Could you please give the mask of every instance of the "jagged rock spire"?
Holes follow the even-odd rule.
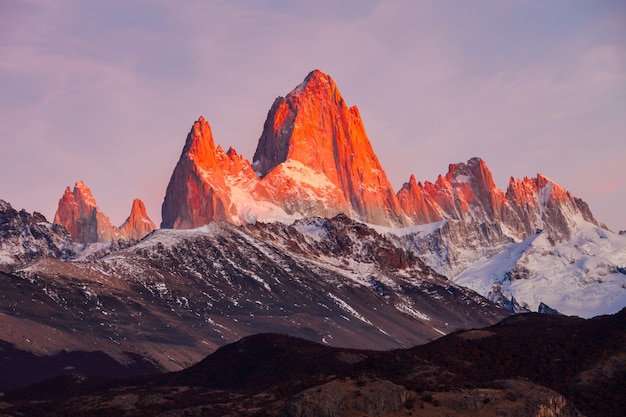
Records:
[[[170,179],[162,207],[162,219],[161,228],[191,228],[200,226],[214,220],[233,221],[233,215],[229,212],[230,202],[230,195],[226,187],[224,175],[218,161],[216,150],[210,125],[201,115],[193,126],[187,137],[183,151]]]
[[[68,186],[60,200],[55,214],[54,223],[64,226],[76,242],[86,243],[105,242],[113,240],[132,240],[139,239],[156,228],[153,222],[148,218],[145,207],[142,201],[138,199],[134,201],[130,216],[120,228],[111,225],[109,218],[101,212],[91,191],[82,180],[75,183],[73,190]]]
[[[413,176],[398,193],[398,198],[408,217],[418,224],[447,219],[469,221],[478,224],[484,223],[489,224],[498,223],[516,238],[523,239],[533,234],[539,229],[546,230],[553,239],[558,240],[568,239],[575,225],[573,217],[579,215],[586,221],[598,225],[585,202],[574,197],[564,189],[541,174],[532,179],[515,180],[511,178],[506,193],[499,189],[494,183],[491,172],[484,161],[479,158],[472,158],[466,163],[450,164],[448,172],[444,177],[440,175],[435,183],[416,184]]]
[[[100,211],[90,190],[82,180],[75,183],[73,190],[68,186],[63,195],[59,201],[58,208],[55,215],[54,223],[64,226],[68,231],[74,240],[85,243],[89,243],[105,241],[110,241],[114,235],[114,231],[111,225],[109,218]]]
[[[363,221],[379,224],[398,225],[407,223],[394,192],[365,132],[357,107],[348,107],[332,78],[318,70],[314,70],[293,90],[284,98],[280,97],[276,99],[269,113],[254,156],[254,167],[261,177],[268,177],[268,182],[273,182],[271,172],[282,164],[297,162],[314,173],[323,175],[333,187],[326,205],[347,213]]]

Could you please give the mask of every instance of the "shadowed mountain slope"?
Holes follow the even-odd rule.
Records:
[[[374,415],[387,417],[417,415],[504,416],[621,416],[625,406],[626,309],[617,314],[586,320],[572,317],[540,315],[535,313],[514,316],[488,328],[460,331],[423,346],[384,352],[335,348],[283,335],[271,334],[254,335],[223,347],[194,366],[176,373],[109,382],[109,388],[99,379],[63,379],[48,383],[62,385],[81,400],[51,401],[46,411],[31,400],[47,401],[45,391],[28,389],[8,395],[7,411],[28,412],[43,416],[61,412],[76,415],[97,411],[102,414],[125,411],[134,415],[154,415],[157,411],[179,416],[196,413],[208,415],[257,416],[335,416]]]

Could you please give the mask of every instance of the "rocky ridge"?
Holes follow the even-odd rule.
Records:
[[[315,216],[330,217],[343,213],[359,221],[383,226],[400,227],[449,220],[461,221],[478,225],[497,225],[505,235],[518,242],[535,233],[537,229],[545,230],[555,242],[570,238],[575,225],[571,217],[579,215],[592,224],[599,225],[586,204],[541,174],[533,179],[511,179],[506,193],[497,187],[485,162],[475,157],[464,163],[451,164],[447,174],[438,178],[436,182],[417,182],[413,174],[397,193],[393,190],[367,136],[356,105],[349,108],[331,77],[315,69],[297,87],[284,97],[277,97],[269,112],[251,164],[232,149],[227,152],[215,144],[208,122],[201,116],[194,124],[168,186],[162,210],[164,228],[193,228],[217,219],[239,224],[260,221],[292,221],[298,218]]]
[[[555,243],[569,239],[576,226],[573,217],[580,216],[586,221],[600,227],[586,204],[540,173],[536,178],[511,179],[505,193],[496,186],[486,163],[478,157],[463,163],[450,164],[447,175],[440,175],[435,182],[417,182],[414,176],[395,194],[368,139],[356,105],[349,108],[331,77],[315,69],[285,97],[277,97],[269,112],[251,164],[232,148],[226,152],[215,144],[209,123],[201,116],[193,125],[167,188],[162,209],[162,228],[194,228],[216,220],[223,220],[236,224],[278,221],[291,222],[298,218],[315,216],[330,217],[343,213],[362,222],[393,227],[424,224],[447,220],[460,221],[488,228],[501,228],[501,233],[515,241],[520,241],[543,229]],[[132,220],[137,230],[130,231],[130,222],[119,229],[110,225],[109,219],[100,212],[88,188],[78,181],[73,192],[68,187],[60,201],[54,223],[63,224],[78,242],[98,242],[121,238],[138,238],[154,227],[143,210],[140,221]],[[506,239],[495,242],[500,246],[508,243]],[[490,249],[480,255],[492,255]],[[454,264],[453,258],[446,263]]]
[[[30,262],[40,258],[50,257],[60,259],[68,259],[79,249],[66,230],[59,225],[49,223],[43,215],[37,212],[29,213],[24,210],[17,211],[7,202],[0,200],[0,271],[7,272],[24,266]]]
[[[562,241],[570,238],[576,226],[573,217],[577,216],[594,225],[599,225],[593,216],[587,204],[541,174],[534,178],[515,179],[511,178],[506,192],[501,191],[495,184],[492,175],[485,162],[479,158],[472,158],[466,163],[451,164],[445,177],[440,175],[435,183],[416,183],[413,175],[398,193],[399,202],[409,217],[417,224],[429,223],[445,220],[455,220],[478,224],[491,224],[498,223],[505,233],[516,240],[522,240],[540,230],[544,230],[556,241]]]

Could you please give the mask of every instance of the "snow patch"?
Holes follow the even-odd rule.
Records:
[[[626,306],[626,237],[600,228],[579,217],[574,216],[576,227],[570,240],[553,246],[543,232],[536,234],[519,243],[511,244],[498,254],[488,259],[481,259],[452,280],[456,283],[469,288],[486,297],[499,284],[504,294],[509,297],[513,296],[521,304],[526,304],[535,312],[541,302],[567,315],[574,315],[586,318],[604,314],[614,314]]]

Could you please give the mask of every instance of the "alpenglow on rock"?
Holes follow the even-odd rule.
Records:
[[[155,224],[147,216],[144,204],[138,199],[134,201],[130,216],[120,228],[111,225],[109,218],[101,212],[91,191],[82,181],[77,181],[72,191],[68,185],[60,200],[55,214],[54,223],[64,226],[76,242],[85,243],[106,242],[114,240],[138,240],[156,228]]]
[[[182,154],[170,180],[162,208],[162,228],[193,228],[214,220],[223,220],[239,224],[260,220],[267,221],[315,216],[330,217],[343,213],[357,220],[389,226],[399,226],[408,224],[394,192],[371,146],[356,107],[348,108],[333,80],[327,75],[315,69],[305,80],[284,98],[278,97],[270,110],[251,165],[231,148],[227,153],[215,145],[208,122],[202,116],[197,120],[188,136]]]
[[[256,177],[246,161],[238,157],[233,148],[226,154],[219,145],[216,149],[210,125],[201,115],[193,126],[187,137],[181,156],[170,178],[162,208],[162,228],[187,229],[197,227],[216,220],[221,220],[233,223],[238,223],[238,214],[236,208],[231,201],[232,191],[230,184],[227,184],[227,178],[231,180],[239,175],[246,174],[250,180],[256,181]]]
[[[535,179],[512,180],[505,193],[497,187],[485,162],[479,157],[450,165],[446,175],[442,175],[434,182],[417,182],[413,175],[396,194],[393,190],[366,134],[356,106],[348,107],[331,77],[316,69],[285,97],[277,97],[269,112],[251,164],[231,148],[226,152],[215,144],[209,124],[202,116],[195,122],[187,137],[183,151],[170,180],[162,208],[162,228],[194,228],[218,219],[236,224],[279,221],[292,222],[298,218],[318,216],[329,218],[342,213],[358,221],[387,226],[417,225],[447,220],[460,221],[477,226],[485,225],[506,238],[521,240],[540,230],[546,230],[554,241],[567,240],[575,226],[572,216],[579,216],[592,224],[598,225],[586,204],[541,174]]]
[[[283,204],[293,198],[288,187],[281,187],[282,183],[299,185],[302,171],[320,175],[328,182],[325,195],[329,197],[325,204],[333,209],[350,215],[359,220],[375,224],[400,226],[407,223],[394,192],[366,134],[357,106],[348,107],[331,77],[316,69],[308,75],[303,82],[284,98],[280,97],[276,99],[269,113],[253,159],[253,166],[266,182],[270,182],[277,198]],[[296,208],[305,215],[314,215],[317,213],[306,213],[305,203]],[[288,176],[290,181],[285,181],[284,176]]]
[[[123,224],[119,227],[118,232],[124,239],[131,240],[139,240],[156,229],[156,226],[148,216],[145,205],[140,199],[135,199],[133,202],[130,215]]]
[[[64,226],[68,231],[74,240],[78,242],[87,243],[110,241],[113,237],[113,228],[108,217],[102,213],[98,207],[90,189],[85,185],[83,181],[77,181],[72,191],[68,185],[63,195],[59,201],[58,208],[55,215],[54,223]]]
[[[580,199],[574,197],[567,191],[546,177],[540,174],[534,179],[515,180],[511,178],[506,193],[499,189],[494,183],[491,172],[484,161],[479,158],[472,158],[466,163],[451,164],[445,177],[440,175],[435,183],[416,183],[413,175],[398,193],[398,199],[407,216],[416,224],[430,223],[442,220],[457,220],[477,224],[499,224],[508,235],[517,239],[523,239],[535,233],[538,229],[546,230],[552,239],[559,241],[569,238],[575,226],[573,216],[578,216],[591,224],[598,225],[586,203]]]

